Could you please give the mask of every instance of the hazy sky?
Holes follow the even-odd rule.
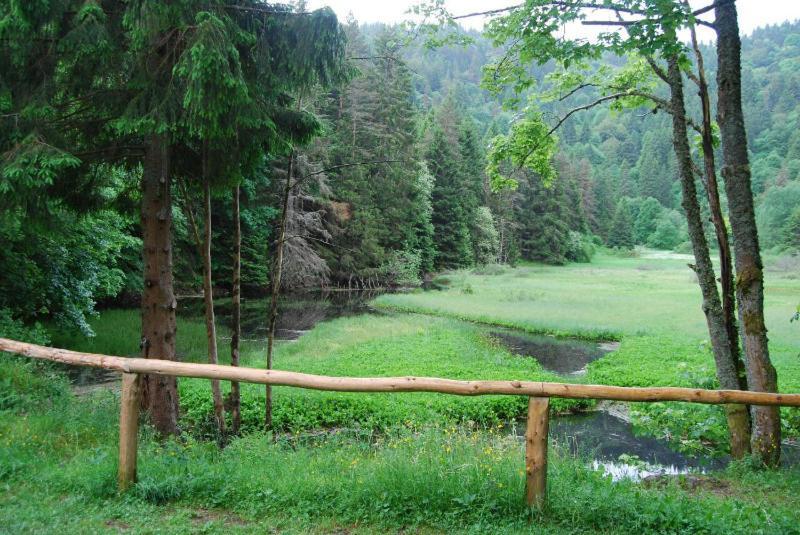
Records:
[[[410,6],[419,3],[418,0],[309,0],[308,4],[311,9],[326,5],[331,6],[343,22],[351,11],[359,22],[399,22],[409,17],[406,12]],[[740,27],[743,34],[748,34],[755,28],[788,20],[792,21],[800,18],[800,0],[737,0]],[[520,0],[446,0],[447,7],[454,15],[490,10],[520,3]],[[484,21],[478,18],[461,20],[463,25],[479,29]],[[708,5],[713,0],[689,0],[693,6],[700,7]],[[706,40],[711,38],[710,32],[701,38]],[[713,18],[713,14],[704,18],[708,19]]]

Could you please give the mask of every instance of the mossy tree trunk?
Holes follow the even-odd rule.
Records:
[[[728,334],[731,356],[735,366],[738,380],[738,390],[748,390],[745,367],[739,343],[739,333],[735,313],[736,306],[733,271],[733,263],[727,226],[722,210],[716,173],[715,147],[709,90],[705,73],[703,56],[693,27],[691,34],[696,61],[698,91],[701,103],[702,119],[702,144],[705,180],[705,186],[719,251],[722,310]],[[731,453],[734,458],[741,458],[750,453],[750,417],[745,406],[729,407],[729,426],[735,425],[737,430],[731,429]],[[735,419],[731,420],[730,411],[736,411]]]
[[[670,87],[673,128],[673,144],[677,162],[682,191],[682,204],[687,220],[689,235],[695,259],[695,270],[703,299],[702,308],[706,317],[716,368],[716,373],[721,385],[725,389],[740,389],[739,377],[733,355],[731,342],[716,282],[708,244],[705,236],[695,182],[687,129],[682,77],[677,58],[673,57],[668,62],[668,79]],[[741,457],[746,453],[749,434],[749,420],[747,411],[743,406],[728,405],[726,409],[732,455]]]
[[[747,380],[751,391],[777,392],[777,373],[770,359],[764,313],[763,267],[756,225],[746,136],[741,97],[741,46],[735,2],[722,2],[715,5],[718,67],[717,76],[718,92],[717,117],[720,127],[723,155],[722,173],[727,194],[735,257],[736,281],[736,296],[738,300],[743,342],[746,358]],[[780,462],[780,413],[778,407],[752,407],[752,451],[765,464],[774,466]]]

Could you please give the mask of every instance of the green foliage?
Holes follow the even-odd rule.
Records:
[[[651,235],[655,232],[658,225],[660,216],[664,212],[663,208],[657,200],[651,197],[645,197],[635,208],[636,213],[633,231],[633,238],[636,244],[646,244]]]
[[[475,250],[475,262],[480,265],[496,263],[499,246],[499,237],[490,208],[482,205],[475,210],[475,219],[473,223],[473,242]]]
[[[547,185],[537,176],[529,176],[519,183],[520,200],[514,207],[518,227],[516,233],[521,258],[553,264],[564,264],[567,260],[571,240],[568,216],[567,198],[564,181],[560,180]]]
[[[790,227],[794,224],[793,215],[800,203],[800,182],[793,182],[781,187],[772,188],[765,193],[761,202],[757,207],[756,216],[759,232],[759,237],[763,246],[767,248],[778,246],[791,247],[793,238]]]
[[[684,241],[684,237],[676,223],[667,217],[663,217],[657,220],[657,225],[655,230],[648,238],[646,243],[650,247],[665,250],[672,250]]]
[[[639,177],[640,195],[646,198],[650,197],[654,198],[664,206],[672,207],[672,184],[677,180],[677,170],[669,133],[650,130],[645,133],[639,158],[636,165],[636,171]]]
[[[613,482],[555,444],[549,452],[548,508],[532,515],[525,507],[523,452],[518,439],[495,429],[469,429],[442,425],[396,428],[380,436],[357,430],[330,433],[266,436],[259,434],[234,439],[222,452],[212,443],[192,440],[158,442],[146,427],[140,439],[139,482],[124,496],[115,491],[117,400],[112,396],[95,396],[23,418],[13,417],[0,420],[0,479],[10,488],[0,514],[2,525],[40,531],[100,531],[121,525],[134,532],[150,532],[155,524],[163,532],[245,533],[279,528],[293,532],[343,529],[358,525],[358,532],[375,533],[399,530],[446,531],[485,531],[489,525],[494,533],[517,533],[530,530],[532,521],[539,532],[551,534],[584,530],[588,524],[599,530],[646,533],[701,532],[751,533],[769,527],[768,532],[790,532],[795,526],[797,470],[755,471],[742,464],[714,475],[726,489],[725,495],[683,490],[679,484],[648,487],[628,481]]]
[[[358,57],[358,73],[353,79],[320,99],[319,108],[328,120],[325,140],[310,151],[332,169],[327,175],[326,192],[320,191],[321,197],[335,201],[334,217],[329,223],[334,229],[334,247],[318,247],[331,269],[333,278],[342,281],[361,278],[377,278],[388,285],[394,283],[385,276],[394,277],[398,262],[418,258],[418,271],[412,278],[433,270],[435,253],[431,198],[434,181],[420,154],[417,110],[410,69],[398,57],[400,53],[396,32],[389,28],[379,28],[370,36],[365,36],[354,22],[346,27],[348,56]]]
[[[610,228],[607,242],[609,246],[625,249],[630,249],[634,246],[633,223],[633,218],[631,208],[627,199],[622,199],[618,204]]]
[[[783,244],[788,247],[796,250],[800,250],[800,206],[793,211],[791,215],[783,226]]]
[[[14,415],[20,415],[32,411],[58,407],[68,401],[70,394],[68,382],[59,371],[44,363],[32,361],[25,358],[13,357],[0,352],[0,410],[0,415],[10,418]],[[0,466],[0,480],[4,469]]]
[[[0,308],[0,337],[26,342],[43,345],[47,345],[50,340],[47,330],[39,323],[29,326],[12,316],[12,312],[6,308]]]
[[[4,246],[0,252],[0,259],[5,271],[0,286],[0,307],[12,310],[16,318],[31,323],[51,317],[64,326],[75,327],[90,335],[91,331],[86,317],[93,314],[96,300],[117,295],[127,284],[126,271],[136,264],[137,248],[140,242],[129,234],[129,224],[113,212],[98,212],[92,215],[79,216],[67,211],[60,212],[60,226],[32,225],[18,210],[0,216],[0,233]]]
[[[543,120],[540,113],[529,111],[524,117],[512,124],[508,135],[499,135],[492,139],[487,157],[488,161],[486,172],[493,190],[497,191],[506,188],[516,188],[518,184],[517,180],[501,171],[504,165],[511,165],[517,172],[524,167],[538,174],[545,185],[550,185],[556,176],[552,163],[557,142],[550,129]]]
[[[590,263],[595,251],[595,246],[590,236],[585,235],[575,231],[570,231],[565,255],[566,259],[573,262],[586,263]]]
[[[444,132],[441,128],[435,128],[426,157],[427,164],[435,180],[432,192],[432,221],[434,228],[434,241],[436,248],[436,257],[435,266],[440,269],[467,266],[473,263],[473,249],[470,233],[470,219],[461,195],[462,185],[461,177],[458,171],[456,156],[451,149]]]

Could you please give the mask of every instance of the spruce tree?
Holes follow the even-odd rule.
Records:
[[[611,247],[629,249],[634,246],[633,229],[633,219],[630,207],[627,199],[622,199],[618,204],[610,227],[607,243]]]
[[[519,180],[520,200],[515,209],[520,256],[524,259],[554,264],[564,264],[567,260],[570,228],[566,221],[569,210],[569,204],[563,182],[559,179],[554,180],[549,186],[543,184],[541,178],[529,172],[525,177]]]
[[[636,167],[639,179],[639,187],[638,194],[644,197],[651,197],[656,199],[664,206],[669,208],[673,206],[672,186],[676,179],[677,174],[675,164],[675,159],[671,149],[670,137],[659,130],[648,130],[643,137],[642,147]]]
[[[343,74],[343,39],[334,13],[327,9],[308,14],[293,13],[289,8],[248,1],[246,6],[219,3],[210,5],[193,2],[157,3],[141,1],[97,3],[47,2],[21,8],[4,6],[3,45],[13,52],[13,61],[0,63],[11,113],[21,116],[5,139],[18,146],[13,159],[4,161],[5,166],[22,166],[34,173],[63,169],[65,176],[84,177],[97,165],[126,165],[135,174],[141,169],[141,224],[143,239],[142,354],[146,357],[174,360],[176,331],[172,241],[172,177],[200,177],[198,153],[209,144],[218,151],[216,179],[229,180],[241,162],[253,161],[249,156],[258,151],[279,151],[284,137],[307,135],[307,114],[290,113],[290,93],[298,88],[329,83]],[[148,376],[144,381],[145,404],[157,429],[163,433],[177,433],[178,398],[175,378]],[[30,113],[35,102],[43,112]]]
[[[474,256],[466,210],[463,204],[463,184],[457,159],[445,137],[444,131],[439,127],[434,127],[430,144],[426,156],[427,165],[434,178],[434,186],[432,192],[432,221],[434,228],[434,242],[436,246],[436,259],[435,266],[439,269],[447,269],[467,266],[473,263]]]

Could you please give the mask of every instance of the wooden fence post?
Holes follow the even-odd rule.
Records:
[[[529,507],[541,508],[545,501],[546,494],[547,460],[549,417],[549,398],[543,397],[529,397],[529,403],[527,425],[525,436],[526,502]]]
[[[140,374],[123,373],[120,415],[119,452],[118,485],[120,491],[125,491],[136,482],[137,462],[137,448],[140,394]]]

